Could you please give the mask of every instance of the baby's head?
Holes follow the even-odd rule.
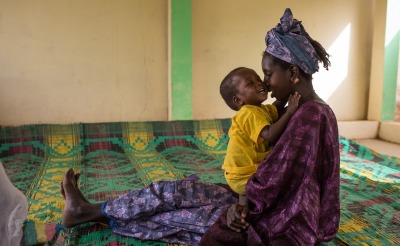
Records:
[[[255,71],[249,68],[243,67],[239,67],[234,69],[230,72],[226,76],[222,81],[220,87],[220,93],[222,97],[228,106],[233,110],[237,111],[244,105],[249,105],[260,106],[268,97],[268,92],[267,87],[260,78]]]

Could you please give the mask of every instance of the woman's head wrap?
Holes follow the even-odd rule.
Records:
[[[314,48],[307,38],[308,35],[300,21],[293,19],[293,15],[290,9],[287,8],[276,27],[267,32],[265,39],[266,45],[267,45],[266,52],[274,56],[291,64],[297,65],[305,73],[310,75],[318,71],[319,68],[318,63],[318,55]]]

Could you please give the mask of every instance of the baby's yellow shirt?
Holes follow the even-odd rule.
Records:
[[[261,131],[265,126],[270,125],[278,119],[278,115],[277,108],[273,105],[262,105],[261,107],[250,105],[244,105],[235,115],[232,119],[232,124],[229,130],[229,135],[230,139],[228,144],[226,156],[222,167],[225,171],[225,177],[228,184],[233,190],[239,194],[245,194],[245,187],[250,176],[256,172],[259,163],[265,159],[272,148],[269,143],[259,136]]]

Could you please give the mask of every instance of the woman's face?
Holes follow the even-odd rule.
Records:
[[[264,54],[262,61],[262,68],[264,75],[264,81],[267,85],[268,91],[271,91],[271,96],[279,100],[283,100],[289,97],[289,95],[295,92],[294,86],[291,82],[290,77],[290,69],[284,69],[278,64],[274,63],[270,56]]]

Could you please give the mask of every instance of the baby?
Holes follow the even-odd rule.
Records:
[[[247,199],[245,193],[245,187],[250,176],[256,172],[259,163],[265,159],[272,148],[271,144],[277,141],[284,130],[287,124],[297,109],[300,96],[297,92],[284,101],[276,101],[272,104],[262,104],[268,97],[268,87],[261,79],[254,70],[242,66],[231,71],[222,81],[220,87],[220,93],[227,105],[232,109],[237,111],[232,119],[232,123],[229,133],[230,140],[228,144],[226,156],[222,167],[227,182],[231,189],[239,194],[239,204],[247,206]],[[285,111],[285,106],[288,102],[288,106]]]

